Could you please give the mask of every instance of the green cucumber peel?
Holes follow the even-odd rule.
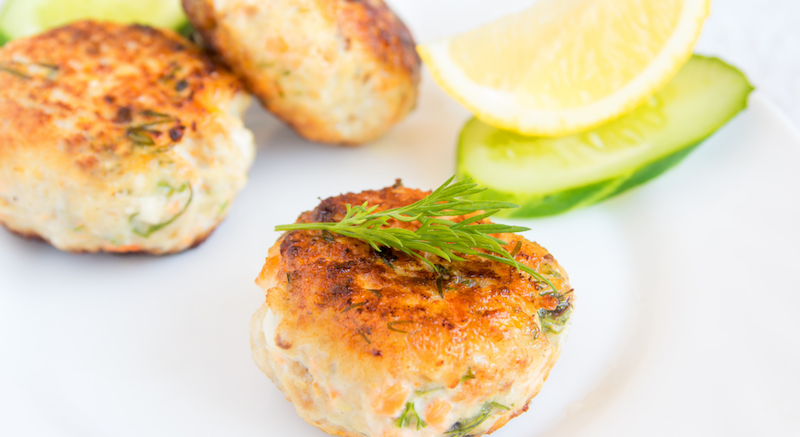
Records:
[[[77,21],[87,19],[102,21],[109,21],[127,24],[134,23],[188,32],[188,19],[183,11],[180,0],[6,0],[0,15],[0,46],[11,40],[35,35],[51,29]]]
[[[475,195],[473,199],[505,201],[521,205],[518,209],[502,211],[498,214],[510,217],[534,217],[554,215],[593,204],[617,195],[657,177],[676,165],[716,131],[747,106],[747,98],[753,88],[741,72],[718,59],[695,55],[666,86],[637,109],[617,119],[591,130],[573,135],[553,138],[529,137],[495,128],[473,119],[464,126],[459,142],[457,164],[458,179],[471,178],[489,189]]]

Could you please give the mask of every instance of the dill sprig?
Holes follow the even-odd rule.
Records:
[[[168,196],[170,196],[174,193],[183,193],[188,187],[189,193],[189,198],[180,211],[166,221],[157,224],[149,225],[144,225],[140,224],[135,220],[139,213],[139,211],[129,217],[129,221],[133,233],[144,238],[148,238],[154,233],[162,229],[176,221],[179,217],[185,213],[192,201],[194,195],[192,186],[188,182],[176,189],[165,183],[159,183],[159,188],[169,188],[169,192]],[[288,273],[287,275],[287,282],[288,280]]]
[[[0,64],[0,71],[8,73],[21,79],[27,80],[32,78],[31,76],[19,70],[12,67],[7,64],[3,63],[4,64]]]
[[[408,320],[398,320],[400,321],[395,321],[387,323],[387,325],[388,329],[395,332],[407,334],[409,331],[395,327],[398,325],[412,324],[415,322]]]
[[[404,411],[398,419],[396,419],[395,423],[398,428],[402,428],[410,425],[413,421],[416,425],[416,430],[427,427],[426,422],[421,419],[416,411],[413,403],[407,402]]]
[[[420,260],[438,271],[435,264],[417,252],[426,252],[440,257],[448,261],[466,261],[461,255],[472,255],[509,265],[527,273],[550,287],[553,293],[557,293],[555,286],[545,277],[529,267],[519,263],[504,247],[506,242],[489,234],[514,233],[530,230],[525,227],[491,223],[477,223],[504,209],[517,208],[515,204],[497,201],[474,201],[466,198],[487,189],[478,187],[470,179],[454,182],[455,175],[428,196],[410,205],[377,212],[378,205],[369,206],[368,202],[355,206],[348,204],[345,216],[341,221],[332,223],[300,223],[276,226],[275,231],[308,230],[321,230],[365,241],[375,250],[380,252],[382,247],[390,247]],[[388,222],[392,219],[402,222],[420,222],[420,227],[414,231],[408,229],[388,227]],[[455,222],[445,217],[471,214],[479,213],[460,222]]]
[[[496,409],[510,410],[510,408],[496,402],[486,402],[483,406],[479,414],[472,418],[463,422],[458,422],[449,430],[444,433],[446,437],[463,437],[467,436],[489,418]]]
[[[167,114],[160,113],[149,109],[146,109],[140,113],[144,117],[153,120],[146,123],[130,126],[126,131],[127,137],[136,144],[142,146],[151,146],[156,145],[152,135],[159,135],[158,131],[154,129],[157,126],[174,121],[176,119]]]

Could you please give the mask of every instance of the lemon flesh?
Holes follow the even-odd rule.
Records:
[[[467,33],[417,47],[418,51],[439,84],[483,121],[494,126],[529,135],[559,136],[591,128],[633,109],[665,84],[689,58],[709,9],[709,0],[541,0],[528,9]]]
[[[741,72],[718,59],[693,56],[666,86],[633,111],[615,120],[589,131],[557,138],[525,136],[490,126],[476,119],[469,121],[462,131],[458,146],[457,171],[459,180],[469,178],[488,189],[478,195],[479,199],[501,200],[519,204],[521,208],[505,211],[513,217],[530,217],[552,215],[595,203],[623,192],[654,178],[678,163],[706,138],[747,106],[747,97],[753,88]]]
[[[180,0],[7,0],[0,17],[0,43],[23,37],[31,36],[62,25],[79,20],[86,19],[124,23],[136,23],[179,30],[187,25],[188,21],[183,11]]]

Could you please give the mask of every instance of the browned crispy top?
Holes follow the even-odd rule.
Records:
[[[354,366],[379,367],[382,371],[396,374],[412,368],[429,373],[432,380],[442,380],[453,388],[469,369],[482,377],[475,389],[490,392],[509,367],[523,367],[538,359],[532,351],[547,347],[547,341],[536,321],[538,310],[556,311],[559,298],[549,294],[544,284],[510,266],[472,256],[463,262],[449,262],[433,257],[438,273],[418,260],[392,249],[374,250],[365,242],[321,231],[291,231],[280,240],[280,255],[269,258],[259,281],[265,284],[275,274],[279,284],[267,293],[267,302],[271,309],[285,318],[274,341],[282,348],[290,348],[297,344],[307,344],[361,357]],[[298,222],[329,222],[342,220],[347,204],[361,204],[366,201],[382,210],[406,205],[424,197],[428,193],[401,187],[390,187],[382,190],[343,195],[324,200],[317,208],[300,216]],[[507,249],[515,252],[517,260],[546,275],[557,286],[563,302],[571,302],[572,294],[565,274],[546,250],[518,235],[507,234],[498,236],[509,243]],[[479,355],[498,361],[492,367],[481,363]],[[404,226],[416,227],[416,222]]]
[[[11,42],[0,50],[0,139],[0,159],[6,159],[13,153],[44,151],[53,154],[58,166],[74,167],[96,176],[143,165],[203,127],[220,103],[226,104],[240,87],[239,81],[225,69],[217,65],[197,48],[174,32],[142,26],[82,21],[34,37]]]
[[[419,76],[420,61],[412,34],[406,26],[382,0],[347,0],[335,2],[326,2],[332,7],[336,6],[335,11],[331,11],[347,37],[360,41],[370,48],[374,57],[379,60],[391,71],[401,71],[409,73],[415,78]]]
[[[405,73],[413,78],[415,84],[418,80],[421,61],[416,51],[416,44],[408,28],[382,0],[316,0],[318,6],[332,23],[336,23],[347,42],[358,41],[367,47],[373,58],[379,61],[388,71]],[[214,14],[215,8],[212,0],[183,0],[183,5],[194,27],[202,34],[204,39],[217,51],[225,55],[228,60],[244,56],[240,48],[220,39],[215,31],[218,25],[218,18]]]

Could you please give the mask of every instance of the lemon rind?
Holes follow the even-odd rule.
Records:
[[[476,84],[449,57],[449,39],[442,39],[417,47],[419,54],[440,86],[481,120],[493,126],[527,135],[558,136],[570,134],[590,129],[622,115],[635,108],[668,82],[691,56],[694,44],[699,36],[703,23],[709,12],[709,0],[690,0],[685,2],[676,30],[653,61],[640,74],[619,90],[590,104],[574,108],[551,110],[538,110],[521,105],[514,95]]]

